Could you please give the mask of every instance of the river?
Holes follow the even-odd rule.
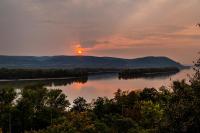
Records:
[[[95,75],[89,76],[87,81],[83,82],[73,82],[70,84],[60,85],[62,84],[56,84],[56,86],[53,82],[51,85],[47,85],[47,88],[52,89],[56,89],[54,88],[60,89],[67,95],[70,102],[74,102],[72,101],[79,96],[83,97],[89,102],[93,99],[97,98],[98,97],[106,97],[111,98],[114,96],[114,92],[116,92],[118,88],[119,89],[126,91],[137,90],[141,90],[145,88],[146,87],[153,87],[157,89],[162,86],[167,86],[165,87],[171,88],[172,84],[172,81],[186,79],[187,82],[189,78],[190,77],[187,76],[193,74],[192,69],[184,69],[178,73],[170,75],[150,77],[145,77],[129,79],[125,80],[123,79],[119,79],[117,74],[114,73],[110,74],[105,74]]]

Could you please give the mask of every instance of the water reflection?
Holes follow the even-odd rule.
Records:
[[[23,80],[7,81],[1,81],[0,83],[0,87],[7,87],[22,88],[26,86],[32,85],[36,85],[38,84],[46,86],[53,86],[51,85],[57,86],[61,86],[65,85],[64,86],[73,84],[74,83],[79,83],[83,84],[87,82],[88,78],[89,77],[83,77],[81,78],[64,79],[54,79],[38,80]]]
[[[172,81],[176,80],[187,79],[187,75],[192,73],[192,69],[187,69],[177,73],[172,73],[157,75],[153,75],[142,77],[126,78],[126,80],[125,80],[121,78],[120,80],[117,73],[101,74],[89,76],[88,78],[64,79],[51,80],[33,81],[20,81],[4,82],[0,82],[0,87],[11,86],[17,88],[23,88],[24,86],[36,84],[41,84],[45,85],[48,89],[61,89],[68,97],[68,98],[72,104],[74,99],[80,96],[84,97],[87,101],[90,101],[100,96],[100,97],[104,97],[105,96],[110,98],[113,97],[113,93],[117,91],[117,89],[128,90],[140,90],[146,87],[153,87],[158,88],[162,86],[170,87],[172,83]]]
[[[178,73],[164,75],[160,75],[157,77],[140,77],[124,80],[123,79],[119,80],[118,76],[119,75],[114,73],[110,74],[102,75],[94,75],[89,77],[87,82],[85,84],[79,83],[74,83],[70,85],[54,86],[50,86],[47,88],[52,89],[57,88],[62,89],[64,93],[68,96],[68,98],[71,102],[76,98],[79,96],[85,97],[87,101],[90,101],[100,96],[100,97],[104,97],[105,96],[111,98],[113,97],[113,93],[117,91],[117,89],[128,90],[140,90],[146,87],[153,87],[158,88],[162,86],[171,87],[172,81],[175,80],[188,79],[187,74],[191,74],[193,70],[188,69],[182,71]]]
[[[118,77],[118,73],[104,73],[106,74],[102,74],[92,75],[88,77],[88,80],[108,80]]]

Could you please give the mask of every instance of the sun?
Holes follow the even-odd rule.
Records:
[[[83,49],[79,47],[79,48],[76,49],[76,53],[79,55],[82,55],[83,53]]]
[[[78,54],[82,54],[83,53],[82,50],[78,50],[77,52]]]
[[[75,43],[74,46],[74,53],[77,55],[84,55],[85,53],[85,48],[82,47],[80,43]]]

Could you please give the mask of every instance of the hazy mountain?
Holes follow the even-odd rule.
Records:
[[[151,57],[153,56],[140,58],[132,59],[128,59],[109,57],[105,57],[85,56],[44,56],[40,57],[32,56],[0,56],[0,67],[11,68],[144,68],[149,67],[147,68],[164,67],[174,67],[183,68],[184,66],[179,63],[172,60],[166,57]]]

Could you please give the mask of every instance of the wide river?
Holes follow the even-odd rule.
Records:
[[[146,77],[131,79],[123,80],[125,79],[119,79],[117,74],[106,74],[89,76],[87,82],[83,83],[73,82],[75,83],[64,85],[56,85],[52,84],[51,86],[46,86],[50,89],[52,89],[57,88],[62,90],[68,97],[68,98],[72,104],[73,100],[79,96],[83,97],[89,102],[93,99],[97,98],[98,97],[106,97],[111,98],[114,96],[114,92],[116,92],[118,88],[125,91],[130,90],[128,91],[135,90],[141,90],[145,88],[146,87],[154,87],[157,89],[161,87],[161,86],[165,86],[169,88],[172,84],[172,81],[186,79],[187,82],[189,78],[189,75],[193,74],[192,73],[192,69],[187,69],[183,70],[178,73],[172,75],[153,77]]]
[[[174,74],[161,75],[152,77],[146,77],[127,79],[128,80],[118,78],[118,74],[114,73],[106,74],[93,75],[88,77],[88,79],[81,79],[77,80],[71,79],[72,80],[66,79],[49,80],[37,81],[3,81],[0,82],[0,87],[7,86],[11,86],[15,88],[21,88],[27,85],[39,83],[41,82],[43,84],[49,89],[61,89],[67,96],[68,100],[72,103],[74,99],[80,96],[85,98],[90,103],[92,99],[96,99],[98,97],[105,97],[112,98],[117,90],[118,89],[129,91],[134,90],[141,90],[145,88],[146,87],[151,88],[149,87],[153,87],[157,89],[162,86],[165,86],[169,88],[172,84],[172,81],[185,79],[188,81],[189,78],[188,75],[192,75],[192,69],[184,69],[178,73]]]

